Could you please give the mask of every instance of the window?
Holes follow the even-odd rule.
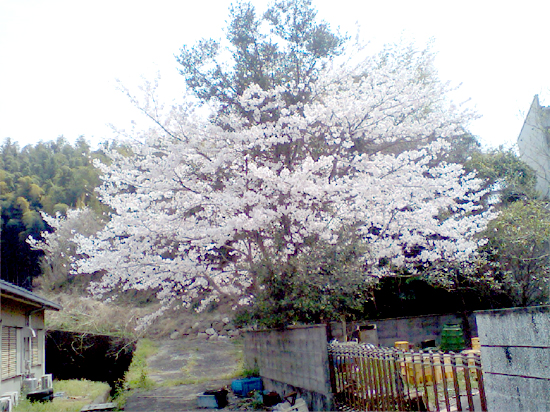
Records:
[[[2,326],[1,349],[1,357],[2,379],[7,379],[17,375],[17,327]]]
[[[36,366],[41,365],[40,350],[39,351],[40,345],[40,335],[41,335],[40,331],[36,331],[36,337],[32,337],[31,340],[31,366]]]

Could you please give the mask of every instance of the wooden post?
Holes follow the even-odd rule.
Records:
[[[343,332],[343,341],[346,342],[347,342],[347,326],[345,318],[345,315],[341,315],[341,319]]]

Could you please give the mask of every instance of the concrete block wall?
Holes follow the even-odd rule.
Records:
[[[436,345],[440,345],[442,328],[447,324],[458,324],[462,326],[462,319],[459,315],[453,314],[444,314],[440,315],[431,315],[395,318],[354,322],[347,323],[347,332],[349,337],[354,329],[356,324],[375,324],[377,329],[379,346],[392,347],[394,346],[395,341],[407,341],[414,345],[419,346],[422,341],[432,339],[436,340]],[[333,337],[343,342],[342,323],[336,322],[331,322],[331,329]],[[477,328],[474,314],[468,317],[472,336],[473,337],[477,336]]]
[[[333,405],[330,381],[327,342],[327,334],[325,325],[315,325],[311,326],[295,327],[283,330],[269,330],[255,331],[246,333],[244,346],[245,364],[250,368],[258,365],[265,389],[275,391],[284,396],[293,391],[298,392],[301,397],[305,399],[310,410],[331,410]]]
[[[481,347],[481,357],[488,407],[488,411],[550,411],[550,306],[539,306],[537,307],[507,309],[475,312],[476,316]]]
[[[537,177],[536,190],[540,192],[542,198],[550,196],[550,150],[548,129],[550,126],[550,107],[544,107],[540,105],[538,95],[535,95],[528,113],[526,117],[517,142],[521,160],[528,164],[535,172]]]

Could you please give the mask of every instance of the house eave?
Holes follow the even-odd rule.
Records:
[[[2,298],[7,298],[34,306],[43,308],[49,310],[53,310],[57,311],[62,310],[62,306],[54,302],[50,301],[24,289],[20,287],[14,285],[0,279],[0,294]]]

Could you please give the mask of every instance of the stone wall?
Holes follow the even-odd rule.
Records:
[[[295,327],[283,330],[266,330],[249,332],[245,333],[245,343],[244,347],[245,363],[248,367],[258,367],[264,384],[264,389],[275,391],[283,396],[293,391],[297,392],[307,403],[310,410],[333,410],[327,344],[327,334],[325,325],[314,325],[312,326]]]
[[[481,348],[481,356],[485,386],[489,411],[523,411],[550,410],[550,306],[539,306],[539,307],[507,309],[476,312]]]

